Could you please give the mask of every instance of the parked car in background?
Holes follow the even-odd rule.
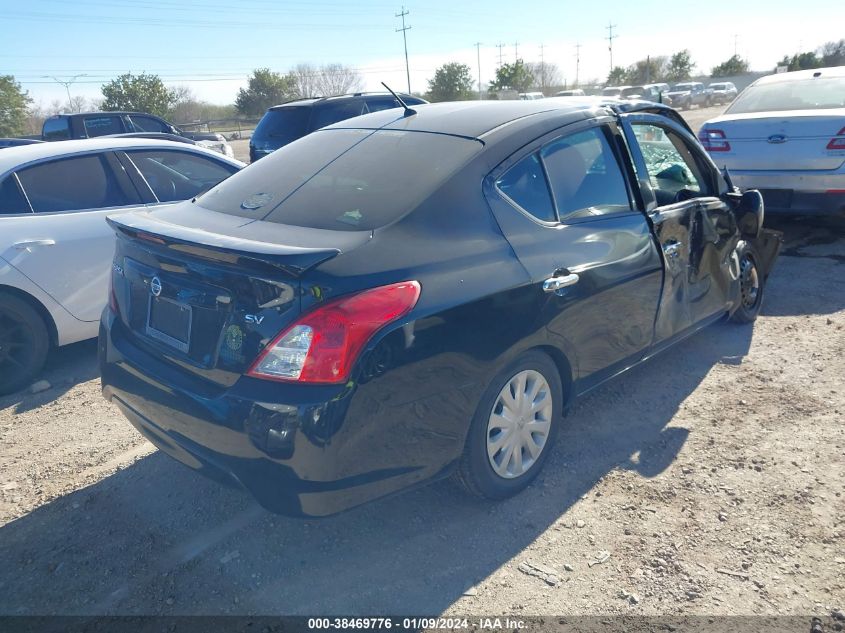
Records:
[[[180,143],[142,139],[101,138],[22,146],[0,151],[0,395],[27,385],[41,368],[50,345],[63,345],[96,336],[98,319],[107,298],[108,278],[113,250],[113,233],[104,220],[107,216],[141,208],[156,208],[199,195],[240,169],[244,164],[203,148]]]
[[[710,106],[712,102],[712,92],[700,82],[687,82],[675,84],[668,92],[664,94],[664,102],[676,109],[687,110],[694,106],[705,107]]]
[[[743,90],[722,115],[703,123],[699,133],[700,141],[718,164],[729,169],[731,178],[738,186],[760,188],[766,203],[766,211],[799,214],[845,214],[845,67],[833,67],[769,75],[761,78]]]
[[[709,84],[708,88],[712,91],[711,99],[713,103],[722,104],[726,104],[731,102],[737,97],[737,90],[735,85],[731,82],[717,82]]]
[[[656,85],[657,84],[648,84],[648,85],[628,87],[622,90],[619,96],[623,99],[632,100],[644,100],[659,103],[660,101],[660,91]]]
[[[541,92],[527,92],[523,93],[519,93],[519,100],[536,100],[545,98],[545,95]]]
[[[4,148],[35,144],[44,142],[36,139],[20,138],[0,138],[0,149]]]
[[[729,316],[742,324],[754,320],[760,309],[768,271],[779,248],[779,234],[763,230],[760,194],[732,191],[677,112],[659,104],[555,99],[538,102],[468,102],[421,105],[404,118],[385,111],[338,123],[288,145],[191,202],[109,219],[117,235],[110,304],[103,314],[99,348],[103,393],[159,449],[202,473],[238,483],[271,510],[295,515],[324,516],[455,472],[470,492],[498,500],[523,490],[539,473],[563,422],[563,411],[579,396],[708,324]]]
[[[388,93],[373,92],[327,97],[300,99],[272,107],[263,116],[250,138],[249,145],[250,162],[254,162],[281,147],[316,130],[342,120],[373,112],[401,107],[395,97]],[[405,103],[412,106],[427,103],[422,99],[404,94],[399,94]]]
[[[610,97],[619,97],[624,90],[631,88],[631,86],[611,86],[601,89],[601,96]]]
[[[45,120],[42,127],[42,139],[46,141],[93,138],[101,136],[109,136],[132,133],[141,134],[149,133],[174,135],[195,141],[206,148],[216,151],[230,158],[234,157],[233,149],[222,135],[216,133],[194,132],[185,132],[160,117],[151,114],[134,112],[114,112],[110,111],[53,115]]]
[[[585,93],[583,89],[569,89],[565,90],[562,90],[554,94],[558,97],[561,96],[585,96]]]

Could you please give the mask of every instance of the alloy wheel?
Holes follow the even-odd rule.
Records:
[[[542,374],[534,370],[524,370],[513,376],[500,391],[488,420],[487,431],[487,453],[490,464],[496,474],[505,479],[514,479],[526,473],[540,457],[549,437],[553,411],[553,401],[549,384]]]
[[[29,370],[33,346],[32,334],[31,329],[8,313],[0,309],[0,375],[11,376]]]

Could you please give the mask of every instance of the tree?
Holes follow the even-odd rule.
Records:
[[[672,55],[669,62],[665,78],[670,82],[688,79],[691,75],[695,65],[691,60],[691,55],[689,50],[685,49]]]
[[[27,91],[23,90],[18,82],[10,75],[2,75],[0,79],[0,136],[16,136],[24,133],[27,128],[27,108],[31,101]]]
[[[668,59],[664,56],[648,57],[628,67],[625,73],[624,81],[633,85],[637,85],[658,82],[663,80],[667,74],[668,64]]]
[[[619,66],[615,66],[608,75],[606,83],[607,86],[616,86],[621,85],[625,83],[627,79],[627,72],[625,68]]]
[[[438,68],[435,72],[434,78],[428,81],[428,90],[427,97],[429,101],[435,102],[465,100],[472,98],[473,94],[473,82],[470,67],[465,64],[454,62],[449,62]]]
[[[235,104],[237,111],[242,114],[251,115],[259,115],[264,113],[268,108],[298,97],[295,79],[289,74],[284,76],[279,73],[271,71],[267,68],[255,69],[249,79],[247,89],[241,88],[238,93]]]
[[[840,66],[845,65],[845,39],[840,39],[838,42],[834,41],[825,43],[818,51],[821,56],[822,66],[827,67]]]
[[[518,59],[512,64],[504,64],[496,70],[496,79],[490,83],[489,89],[492,93],[499,90],[510,89],[515,90],[518,92],[527,92],[535,82],[534,77],[522,59]]]
[[[326,96],[337,95],[360,91],[363,85],[363,80],[359,72],[352,68],[339,63],[332,63],[321,66],[317,78],[317,87],[322,96]]]
[[[104,100],[101,106],[105,111],[124,110],[146,112],[165,117],[176,99],[174,92],[168,89],[157,75],[142,73],[138,75],[127,73],[102,86],[101,90]]]
[[[562,83],[560,71],[556,64],[548,62],[530,62],[526,64],[529,71],[534,77],[535,81],[532,87],[541,90],[546,90],[550,88],[558,86]]]
[[[817,56],[815,52],[796,53],[790,58],[787,54],[776,66],[787,66],[789,72],[822,67],[822,60]]]
[[[731,58],[712,68],[711,73],[711,77],[715,78],[722,77],[726,77],[744,74],[749,71],[749,64],[735,53]]]

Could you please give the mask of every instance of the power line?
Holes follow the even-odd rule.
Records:
[[[614,68],[613,63],[613,40],[619,36],[613,34],[613,29],[617,26],[609,22],[609,26],[605,28],[609,31],[608,38],[609,47],[608,47],[610,58],[610,72],[612,72]]]
[[[403,36],[405,54],[408,94],[411,94],[411,87],[410,80],[408,56],[406,32],[412,27],[410,25],[406,26],[405,23],[405,18],[410,12],[403,7],[402,10],[399,14],[395,14],[395,17],[401,17],[402,21],[402,29],[396,29],[396,32],[401,31]]]

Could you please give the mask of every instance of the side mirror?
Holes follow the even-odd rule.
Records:
[[[757,190],[748,190],[743,193],[737,206],[736,214],[738,227],[742,236],[749,239],[757,238],[764,223],[764,202],[761,193]]]

